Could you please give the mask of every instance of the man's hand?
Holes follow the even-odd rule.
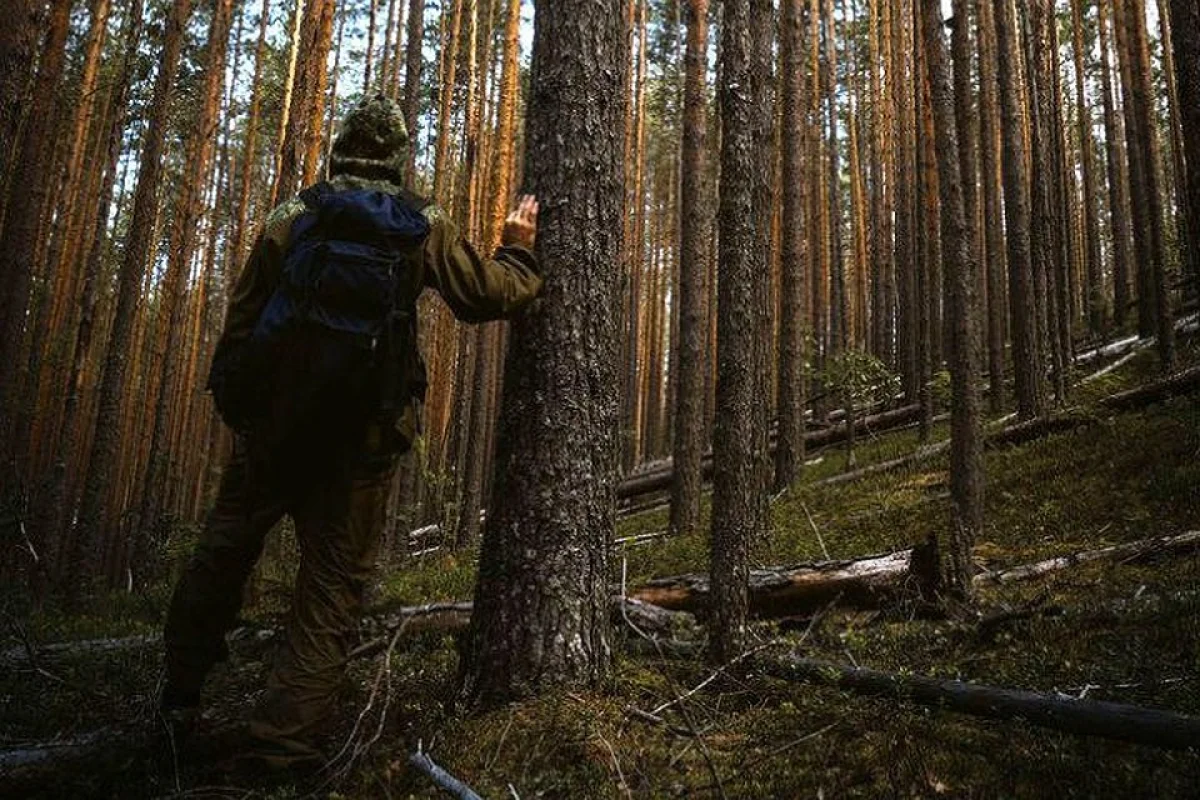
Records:
[[[537,218],[539,207],[537,200],[533,195],[521,195],[517,206],[506,218],[502,234],[502,244],[520,246],[529,250],[533,249],[536,234]]]

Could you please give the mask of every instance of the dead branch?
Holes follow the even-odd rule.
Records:
[[[922,705],[1001,720],[1022,719],[1031,724],[1075,734],[1094,736],[1171,749],[1200,748],[1200,718],[1167,711],[1125,704],[1077,699],[1065,696],[909,675],[894,674],[863,668],[845,666],[792,656],[756,659],[755,664],[767,674],[781,679],[822,684],[868,696],[910,701]]]
[[[480,796],[470,787],[435,763],[428,755],[418,750],[409,756],[408,762],[412,767],[425,775],[434,783],[446,793],[461,800],[483,800]]]

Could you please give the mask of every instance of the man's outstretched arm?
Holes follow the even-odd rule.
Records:
[[[426,212],[432,226],[425,248],[426,283],[440,293],[458,319],[473,323],[490,321],[509,317],[530,303],[539,294],[542,284],[538,263],[532,251],[535,236],[538,205],[533,197],[525,196],[506,221],[501,245],[491,258],[484,258],[461,236],[456,225],[436,206]]]

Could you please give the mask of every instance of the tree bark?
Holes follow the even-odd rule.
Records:
[[[1010,309],[1014,372],[1019,414],[1023,419],[1038,416],[1044,411],[1043,370],[1039,356],[1030,241],[1030,213],[1026,177],[1026,150],[1024,138],[1025,117],[1021,102],[1020,58],[1015,14],[1011,0],[995,0],[1003,144],[1003,165]]]
[[[1193,749],[1200,738],[1200,718],[1132,705],[1090,700],[1078,700],[1060,695],[994,687],[978,684],[906,674],[892,674],[860,667],[849,667],[793,656],[755,658],[755,664],[767,674],[786,680],[819,683],[869,696],[893,699],[1000,720],[1019,719],[1038,726],[1071,733],[1106,738],[1171,749]]]
[[[758,204],[764,190],[769,190],[771,160],[760,152],[771,135],[770,89],[772,8],[769,0],[726,0],[721,32],[722,72],[719,88],[722,122],[720,196],[720,258],[718,264],[718,362],[716,424],[713,441],[715,467],[711,550],[712,580],[716,601],[710,623],[709,658],[722,663],[740,654],[746,631],[748,559],[752,538],[762,532],[761,483],[755,445],[759,439],[757,405],[764,402],[758,374],[762,308],[758,303],[757,283],[768,279],[766,248],[770,215]]]
[[[21,397],[23,353],[33,275],[36,267],[43,208],[47,201],[55,173],[53,165],[57,115],[57,89],[63,71],[72,0],[53,0],[48,33],[42,45],[42,57],[30,95],[25,102],[29,107],[28,120],[18,140],[9,139],[7,147],[18,141],[8,192],[0,196],[6,197],[3,228],[0,234],[0,465],[7,482],[20,474],[16,460],[23,458],[27,427],[16,425]],[[24,38],[25,32],[19,29],[13,32],[14,39]]]
[[[607,581],[607,544],[613,535],[617,457],[619,320],[618,265],[621,250],[622,170],[622,108],[612,101],[625,86],[624,34],[620,0],[539,3],[535,17],[526,156],[528,190],[543,200],[537,247],[546,283],[541,301],[514,322],[497,440],[495,505],[488,517],[463,674],[464,695],[486,703],[506,700],[559,684],[598,684],[608,673],[611,661]]]
[[[1189,240],[1188,247],[1196,273],[1191,277],[1200,284],[1200,3],[1195,0],[1171,0],[1172,27],[1171,32],[1174,55],[1186,178],[1186,215]]]
[[[976,296],[977,271],[973,243],[974,219],[964,215],[964,192],[955,111],[957,99],[959,120],[967,121],[967,97],[954,95],[944,35],[940,0],[924,0],[923,28],[926,66],[929,81],[936,140],[944,280],[948,283],[949,364],[951,379],[951,480],[952,522],[945,582],[951,593],[965,600],[972,597],[972,546],[983,525],[983,480],[981,422],[977,385],[978,373],[978,350]],[[967,22],[965,15],[956,21],[964,39]],[[965,95],[969,82],[963,79],[959,88]],[[964,57],[968,49],[960,43],[958,50]],[[965,181],[974,184],[973,175],[967,175]],[[956,6],[965,13],[965,1]]]
[[[707,282],[708,197],[706,180],[708,9],[707,0],[690,0],[687,4],[687,36],[684,87],[684,110],[681,159],[679,281],[680,297],[676,403],[674,410],[674,472],[672,486],[670,530],[685,534],[693,532],[700,523],[701,465],[703,453],[706,353],[709,288]]]
[[[192,0],[175,0],[168,12],[159,67],[147,115],[148,121],[127,239],[119,273],[115,317],[99,378],[99,393],[96,429],[87,463],[76,531],[67,565],[65,589],[76,602],[84,591],[90,566],[96,569],[105,549],[105,496],[117,471],[121,429],[120,421],[126,382],[127,357],[133,349],[136,314],[146,269],[154,242],[158,186],[161,179],[168,112],[175,89],[175,75],[182,48],[185,29],[193,8]]]

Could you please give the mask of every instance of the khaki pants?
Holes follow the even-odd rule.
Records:
[[[372,572],[379,549],[394,458],[367,468],[347,468],[285,494],[251,472],[245,446],[239,442],[223,475],[219,494],[194,553],[176,588],[165,628],[167,679],[179,687],[198,690],[212,665],[228,656],[224,638],[241,607],[244,585],[261,553],[265,536],[285,513],[293,517],[301,558],[284,640],[277,650],[264,695],[252,718],[249,730],[262,757],[284,764],[320,756],[310,740],[315,727],[329,715],[345,670],[346,658],[362,606],[364,590]]]

